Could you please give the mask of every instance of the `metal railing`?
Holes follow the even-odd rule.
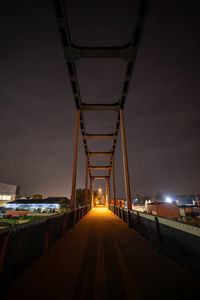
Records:
[[[74,226],[91,209],[91,205],[88,205],[77,208],[73,211],[68,212],[55,215],[29,223],[18,225],[0,232],[0,294],[2,294],[17,277],[37,258],[48,251],[51,247],[63,234]]]
[[[189,272],[197,279],[200,280],[200,228],[192,225],[184,224],[176,220],[166,218],[148,214],[134,210],[128,210],[124,208],[110,205],[110,210],[122,220],[135,230],[157,248],[157,250],[163,252],[177,263],[183,267]]]

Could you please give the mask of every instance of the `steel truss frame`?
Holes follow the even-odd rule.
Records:
[[[92,204],[94,199],[94,194],[93,181],[97,179],[106,179],[106,199],[108,204],[110,192],[110,180],[111,172],[113,172],[113,187],[114,205],[115,203],[115,185],[114,162],[114,155],[120,127],[121,129],[123,157],[126,196],[128,208],[131,208],[131,198],[127,155],[124,122],[124,116],[123,112],[127,96],[139,46],[141,41],[149,4],[149,0],[141,0],[135,26],[129,43],[120,47],[80,47],[72,43],[70,33],[66,9],[64,0],[54,0],[58,27],[62,43],[63,50],[75,103],[77,111],[76,120],[76,129],[74,151],[74,158],[72,182],[71,209],[74,209],[76,205],[76,201],[75,197],[76,187],[77,155],[79,127],[82,135],[86,158],[86,177],[88,177],[89,173]],[[82,102],[79,87],[76,70],[75,61],[82,58],[95,58],[99,59],[104,58],[119,58],[127,61],[125,76],[118,102],[107,104],[90,104]],[[110,134],[93,134],[86,132],[84,117],[84,111],[89,111],[104,111],[108,110],[113,111],[117,111],[117,118],[114,132]],[[113,139],[111,150],[108,152],[89,152],[88,139]],[[90,163],[90,157],[96,157],[99,156],[106,156],[110,157],[109,164],[108,166],[92,166]],[[92,171],[93,169],[100,170],[105,169],[108,171],[106,176],[93,176]],[[88,178],[85,179],[85,191],[87,190]],[[85,192],[85,201],[87,201],[87,192]]]

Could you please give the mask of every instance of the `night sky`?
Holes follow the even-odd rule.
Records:
[[[37,193],[47,196],[70,196],[75,124],[75,107],[55,17],[53,1],[25,0],[1,2],[0,18],[1,22],[0,31],[1,42],[0,53],[0,99],[1,107],[0,130],[1,136],[0,159],[0,182],[21,185],[23,195],[28,196]],[[200,140],[199,136],[200,122],[200,83],[199,79],[200,61],[200,0],[170,0],[164,1],[152,0],[137,59],[125,108],[125,117],[131,188],[132,195],[139,193],[145,195],[161,190],[167,193],[189,193],[200,192]],[[100,1],[66,0],[67,3],[72,41],[82,46],[118,46],[129,41],[131,30],[135,23],[138,1],[129,0],[117,1]],[[82,101],[90,103],[107,103],[118,102],[126,65],[125,61],[114,59],[94,60],[80,60],[76,63]],[[87,133],[112,133],[115,127],[116,112],[86,112],[85,117]],[[121,141],[119,136],[115,158],[117,197],[124,197],[123,167],[121,153]],[[85,156],[81,137],[79,144],[77,187],[84,187],[84,178]],[[90,151],[110,151],[111,142],[89,141]],[[95,188],[103,186],[101,181],[95,183]]]

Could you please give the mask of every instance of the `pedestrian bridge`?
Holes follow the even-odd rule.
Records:
[[[155,248],[137,232],[115,215],[108,208],[98,206],[92,209],[73,228],[69,230],[50,248],[24,271],[6,291],[2,299],[35,299],[39,298],[44,299],[154,299],[185,299],[194,295],[198,287],[197,281],[185,270]],[[12,264],[13,271],[20,266],[19,264]],[[20,246],[16,244],[16,252],[20,251]],[[33,243],[40,243],[39,239]],[[21,245],[21,249],[23,255],[23,245]],[[18,243],[21,241],[19,236]]]
[[[148,0],[142,0],[139,6],[137,20],[129,43],[120,47],[81,47],[72,43],[66,9],[66,0],[55,0],[55,8],[60,36],[76,109],[76,120],[71,198],[71,212],[60,214],[35,222],[6,230],[0,234],[0,291],[3,299],[75,299],[123,299],[187,299],[195,295],[198,285],[196,278],[200,278],[199,271],[200,261],[199,248],[200,230],[184,224],[131,210],[131,197],[124,116],[124,108],[131,80],[148,10]],[[102,59],[106,58],[123,59],[127,64],[124,79],[118,101],[112,99],[107,103],[91,103],[83,102],[80,93],[75,61],[82,58],[87,59]],[[121,137],[127,209],[116,207],[115,186],[115,170],[114,165],[116,145],[120,129]],[[108,132],[86,132],[85,111],[110,111],[117,115],[115,128]],[[76,197],[76,184],[78,149],[79,129],[83,140],[85,156],[85,205],[77,208]],[[106,207],[94,207],[94,181],[103,179],[106,184]],[[110,148],[102,152],[92,151],[87,142],[92,139],[111,140]],[[99,157],[107,159],[106,165],[102,165],[98,161]],[[110,200],[111,182],[113,197],[113,207]],[[180,266],[167,257],[165,253],[181,265]],[[99,170],[106,173],[102,174],[93,173]],[[90,189],[90,195],[88,195],[88,180]],[[93,163],[94,158],[97,162]],[[195,275],[194,279],[191,274]]]

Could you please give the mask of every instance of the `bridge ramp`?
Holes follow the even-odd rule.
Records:
[[[49,299],[143,299],[186,299],[195,295],[198,287],[197,281],[187,272],[163,254],[158,252],[144,239],[131,229],[111,212],[107,209],[102,207],[98,207],[91,210],[73,229],[69,231],[59,240],[55,244],[48,253],[42,256],[29,267],[16,281],[7,292],[2,299]]]

